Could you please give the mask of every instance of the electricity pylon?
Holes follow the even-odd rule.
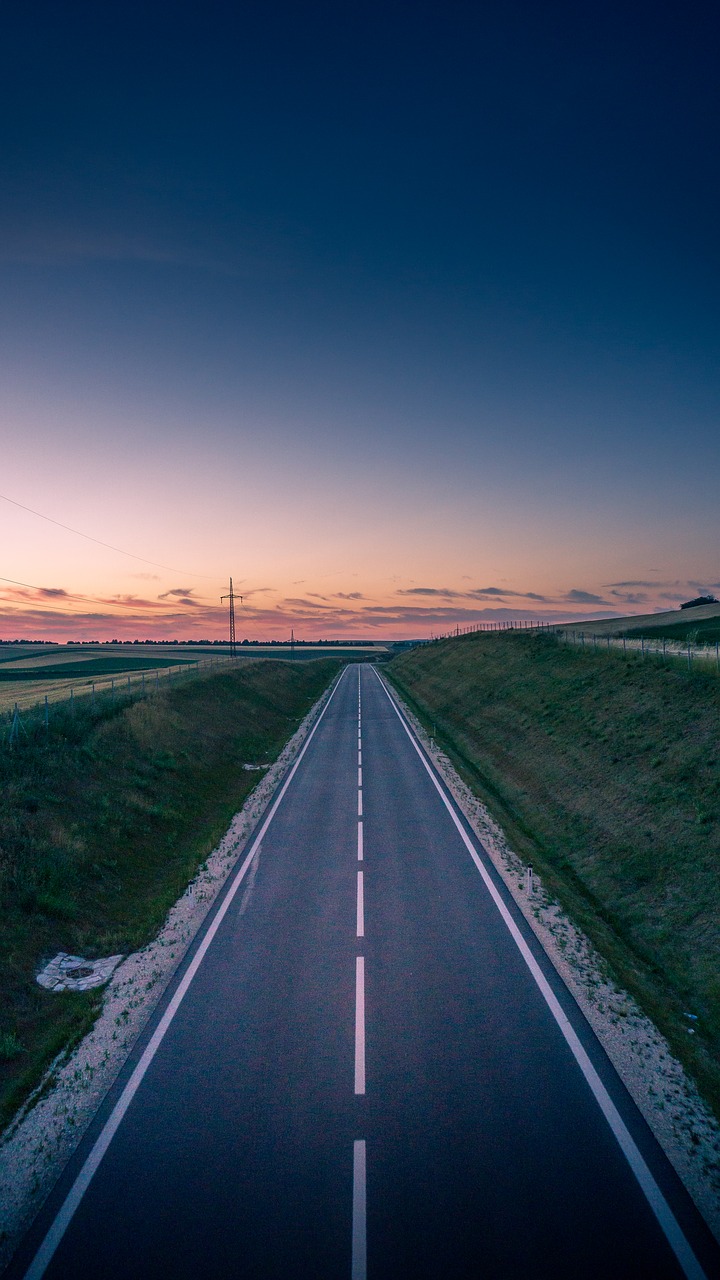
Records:
[[[232,577],[230,577],[229,584],[229,594],[221,597],[221,603],[227,599],[229,602],[229,619],[230,641],[230,656],[233,658],[237,656],[236,649],[235,614],[235,594],[233,590],[233,584]],[[238,597],[242,603],[243,598],[241,595]]]

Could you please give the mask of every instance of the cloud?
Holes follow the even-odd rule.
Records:
[[[365,600],[366,597],[360,592],[345,593],[343,592],[336,592],[334,598],[346,600]]]
[[[276,282],[286,281],[294,270],[289,251],[289,243],[279,236],[245,234],[245,244],[205,247],[189,244],[153,241],[144,233],[134,234],[125,230],[101,230],[78,227],[47,226],[13,227],[0,227],[0,262],[31,266],[58,266],[77,263],[141,263],[150,265],[185,268],[233,278],[270,280]]]
[[[655,589],[672,585],[664,582],[641,580],[629,580],[627,581],[614,582],[605,585],[610,588],[638,588]]]
[[[521,592],[492,586],[462,591],[450,588],[416,587],[398,590],[397,594],[404,596],[418,596],[437,597],[447,599],[465,599],[474,600],[486,598],[507,599],[528,599],[540,602],[546,602],[546,597],[533,592]]]
[[[615,598],[626,604],[642,604],[648,602],[648,597],[645,593],[628,591],[612,590],[610,594]]]
[[[193,592],[193,588],[173,588],[159,595],[157,599],[164,600],[174,597],[189,597]]]
[[[316,603],[314,600],[304,598],[286,598],[283,604],[305,609],[321,611],[328,610],[333,611],[335,606]]]
[[[596,604],[605,605],[607,602],[597,595],[580,589],[572,589],[565,594],[564,599],[570,602],[586,604]]]
[[[467,598],[471,593],[459,591],[447,588],[416,587],[405,589],[398,589],[397,594],[401,596],[423,596],[449,598]]]

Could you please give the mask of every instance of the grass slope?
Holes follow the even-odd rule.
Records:
[[[52,994],[38,987],[34,976],[42,962],[62,950],[91,958],[139,949],[157,932],[168,910],[219,839],[258,778],[241,765],[272,761],[342,664],[329,657],[312,663],[253,662],[178,684],[124,708],[105,708],[101,719],[92,717],[89,706],[57,724],[47,744],[42,736],[0,749],[0,935],[5,958],[0,996],[0,1121],[6,1122],[57,1052],[89,1029],[102,1000],[98,992]]]
[[[666,1035],[720,1117],[720,683],[714,675],[685,672],[613,653],[608,655],[563,645],[547,634],[475,634],[418,648],[393,660],[385,671],[438,739],[471,786],[501,823],[515,849],[536,867],[568,912],[593,939],[618,980],[630,990]],[[685,1016],[688,1011],[699,1016],[694,1024]]]

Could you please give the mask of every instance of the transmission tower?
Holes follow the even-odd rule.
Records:
[[[221,601],[229,600],[229,620],[230,642],[230,654],[231,658],[237,657],[236,648],[235,615],[235,602],[236,596],[233,590],[233,584],[232,577],[230,577],[229,584],[229,594],[222,596]],[[244,597],[239,596],[241,603]]]

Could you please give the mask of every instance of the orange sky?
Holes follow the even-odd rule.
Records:
[[[0,542],[5,550],[0,596],[0,639],[224,638],[227,634],[227,605],[220,602],[230,571],[242,600],[237,607],[237,638],[266,639],[339,637],[422,638],[461,625],[512,618],[583,618],[670,608],[711,584],[682,575],[683,557],[673,552],[671,535],[661,555],[638,539],[598,537],[598,517],[574,537],[562,512],[544,518],[540,541],[529,510],[507,517],[488,493],[480,511],[424,484],[392,501],[392,478],[358,466],[353,485],[332,493],[328,477],[304,476],[277,478],[268,494],[268,477],[246,493],[223,476],[206,476],[193,468],[162,483],[160,464],[146,458],[144,468],[122,458],[108,473],[103,459],[78,480],[59,458],[54,482],[16,485],[13,502],[0,500]],[[18,501],[65,525],[71,520],[75,533],[16,505]]]

